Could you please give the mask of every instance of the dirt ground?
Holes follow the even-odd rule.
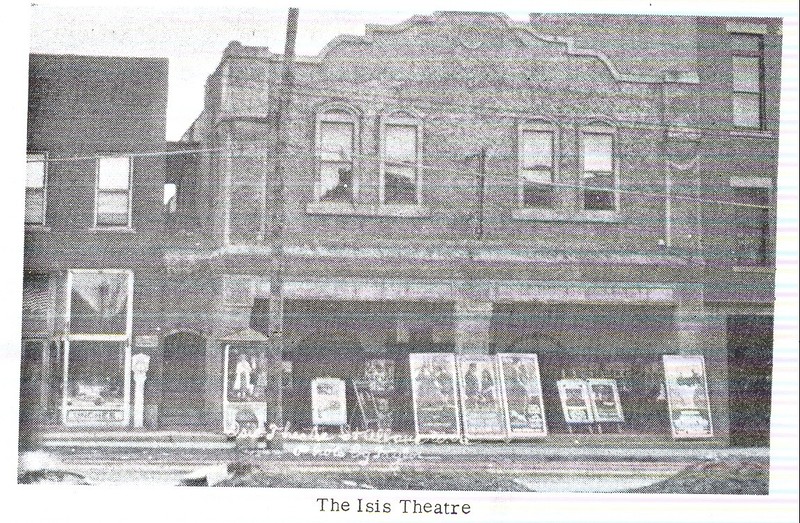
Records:
[[[306,473],[265,471],[256,466],[243,464],[229,467],[232,477],[216,484],[221,487],[338,488],[421,490],[498,491],[529,491],[521,484],[516,482],[513,475],[481,472],[471,473],[462,471],[444,472],[432,472],[421,470],[414,470],[390,472],[375,472],[366,468],[345,473],[333,472],[310,474]],[[726,459],[692,464],[674,476],[645,487],[628,491],[632,493],[767,495],[769,486],[769,460],[748,460]]]

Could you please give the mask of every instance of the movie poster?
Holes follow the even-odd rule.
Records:
[[[568,423],[590,423],[594,422],[594,418],[591,406],[588,385],[585,380],[577,379],[564,379],[556,381],[562,405],[565,421]]]
[[[507,439],[505,418],[501,398],[501,392],[497,374],[495,357],[487,355],[458,355],[458,367],[461,397],[464,437],[468,439]]]
[[[343,425],[347,424],[346,392],[344,380],[336,378],[316,378],[311,382],[312,394],[312,423],[315,425]]]
[[[414,410],[415,429],[417,439],[448,438],[458,438],[460,434],[460,426],[458,405],[456,397],[456,379],[455,358],[453,354],[441,353],[409,353],[410,371],[412,382],[412,394]]]
[[[386,359],[369,359],[365,361],[365,369],[364,376],[368,386],[369,390],[378,393],[382,393],[394,391],[394,360]]]
[[[624,422],[624,417],[621,404],[616,380],[612,379],[598,379],[594,378],[587,380],[594,419],[597,422],[613,422],[620,423]]]
[[[663,355],[664,371],[672,434],[674,438],[692,438],[713,437],[713,431],[704,362],[704,356],[680,355]]]
[[[223,394],[223,420],[225,433],[242,435],[246,434],[255,435],[264,429],[267,415],[266,408],[266,389],[268,382],[268,361],[266,351],[262,348],[242,344],[226,346],[224,368],[225,380]]]
[[[537,354],[497,354],[500,381],[505,408],[506,427],[511,438],[539,437],[547,436],[547,432]]]

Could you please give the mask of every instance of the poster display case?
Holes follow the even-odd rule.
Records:
[[[409,357],[412,386],[412,394],[415,430],[417,441],[424,439],[459,439],[461,431],[456,389],[456,368],[454,355],[443,353],[411,353]]]
[[[311,385],[312,411],[312,421],[313,425],[326,425],[343,426],[347,424],[346,392],[345,381],[338,378],[323,377],[312,380]]]
[[[268,381],[268,360],[265,348],[250,344],[243,343],[237,344],[225,345],[224,372],[225,378],[223,390],[223,416],[224,430],[225,434],[246,435],[254,435],[261,431],[265,426],[267,416],[266,389]]]
[[[708,393],[704,357],[700,355],[663,355],[665,381],[669,411],[670,425],[673,438],[700,438],[713,437],[713,430]]]
[[[581,379],[563,379],[557,381],[557,386],[560,398],[565,421],[570,426],[573,424],[589,424],[595,421],[587,382]]]
[[[500,440],[508,438],[504,412],[496,365],[496,357],[478,354],[476,355],[458,355],[458,371],[461,394],[461,405],[463,421],[463,435],[465,440],[473,439]]]
[[[619,394],[616,380],[612,379],[591,378],[586,380],[589,391],[594,421],[598,423],[622,423],[625,421]]]
[[[502,353],[497,355],[498,364],[506,424],[506,429],[510,438],[528,438],[543,437],[547,435],[547,430],[537,354],[518,354]]]

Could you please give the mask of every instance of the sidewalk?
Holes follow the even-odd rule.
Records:
[[[347,453],[362,452],[407,453],[413,449],[416,453],[427,456],[476,456],[555,460],[596,460],[691,461],[732,457],[748,457],[769,458],[769,449],[764,447],[746,448],[726,448],[717,440],[676,441],[656,436],[610,435],[551,435],[541,440],[505,442],[440,443],[424,442],[420,444],[408,443],[376,443],[364,441],[284,441],[283,452],[325,455],[336,451]],[[47,449],[86,449],[153,450],[194,451],[207,457],[216,453],[227,454],[237,451],[237,443],[221,434],[202,432],[168,431],[79,431],[49,432],[42,435],[40,444]],[[263,442],[252,450],[267,449]]]

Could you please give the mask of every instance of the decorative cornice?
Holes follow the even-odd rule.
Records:
[[[595,58],[604,64],[615,81],[629,83],[647,83],[651,84],[672,83],[681,83],[696,84],[700,82],[696,72],[671,71],[660,75],[647,75],[623,73],[618,70],[609,57],[599,50],[577,47],[574,38],[549,35],[537,32],[531,27],[530,23],[513,21],[508,15],[502,13],[468,13],[474,16],[493,16],[503,24],[513,33],[523,33],[543,42],[563,46],[566,54],[571,56]],[[343,44],[356,44],[371,45],[375,40],[376,35],[383,33],[399,33],[417,26],[432,25],[439,19],[448,12],[437,11],[432,15],[417,15],[397,24],[369,24],[365,26],[365,36],[349,35],[339,35],[332,40],[315,56],[301,56],[297,58],[298,62],[310,64],[321,64],[334,49]],[[283,59],[282,55],[273,55],[279,60]],[[524,43],[522,38],[519,42]]]

